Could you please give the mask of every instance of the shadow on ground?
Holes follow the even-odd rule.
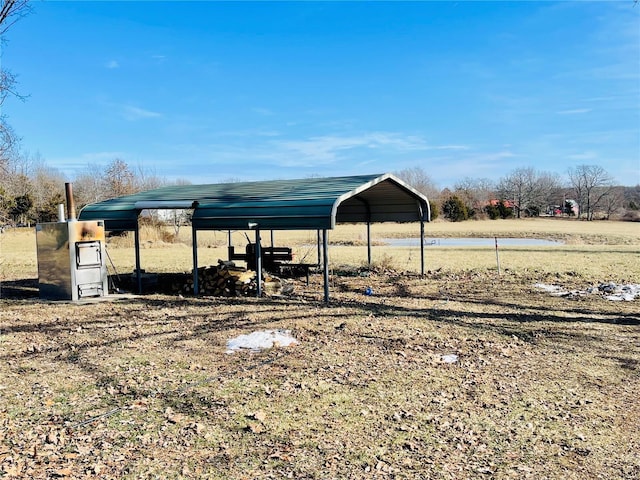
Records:
[[[35,298],[39,297],[38,278],[22,279],[0,282],[0,299],[16,299],[14,300]]]

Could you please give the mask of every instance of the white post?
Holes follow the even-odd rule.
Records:
[[[497,237],[493,237],[495,238],[495,246],[497,265],[498,275],[501,275],[500,263],[498,246],[498,242]]]

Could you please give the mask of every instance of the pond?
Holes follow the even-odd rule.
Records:
[[[453,237],[451,238],[425,238],[425,246],[448,246],[469,247],[488,246],[495,247],[495,237],[485,238],[459,238]],[[528,238],[498,238],[498,246],[558,246],[563,245],[563,242],[542,239]],[[381,240],[391,246],[404,247],[410,246],[419,248],[420,242],[419,238],[387,238]]]

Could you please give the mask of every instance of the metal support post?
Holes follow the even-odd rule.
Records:
[[[324,297],[325,303],[329,303],[329,272],[328,249],[328,236],[326,228],[323,231],[323,264],[324,286]]]
[[[367,221],[366,225],[367,229],[367,249],[368,267],[370,268],[372,263],[371,244],[371,225],[370,221]]]
[[[420,221],[420,254],[421,264],[421,268],[420,272],[423,277],[425,273],[425,268],[424,247],[424,221],[422,218]]]
[[[135,255],[136,275],[138,294],[142,294],[142,279],[141,272],[140,249],[140,242],[139,225],[136,221],[136,227],[134,231],[134,245]]]
[[[255,237],[255,243],[256,265],[257,287],[257,291],[256,296],[261,298],[262,292],[262,260],[260,238],[260,232],[259,228],[256,228]]]
[[[193,280],[194,296],[197,296],[199,292],[198,277],[198,268],[197,245],[197,232],[196,228],[192,225],[192,244],[193,266]]]

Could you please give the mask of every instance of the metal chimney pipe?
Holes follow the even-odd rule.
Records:
[[[71,183],[65,183],[65,190],[67,206],[67,217],[69,221],[76,221],[76,211],[75,204],[73,196],[72,185]]]
[[[58,207],[58,222],[62,223],[66,221],[65,214],[65,208],[64,204],[59,204]]]

